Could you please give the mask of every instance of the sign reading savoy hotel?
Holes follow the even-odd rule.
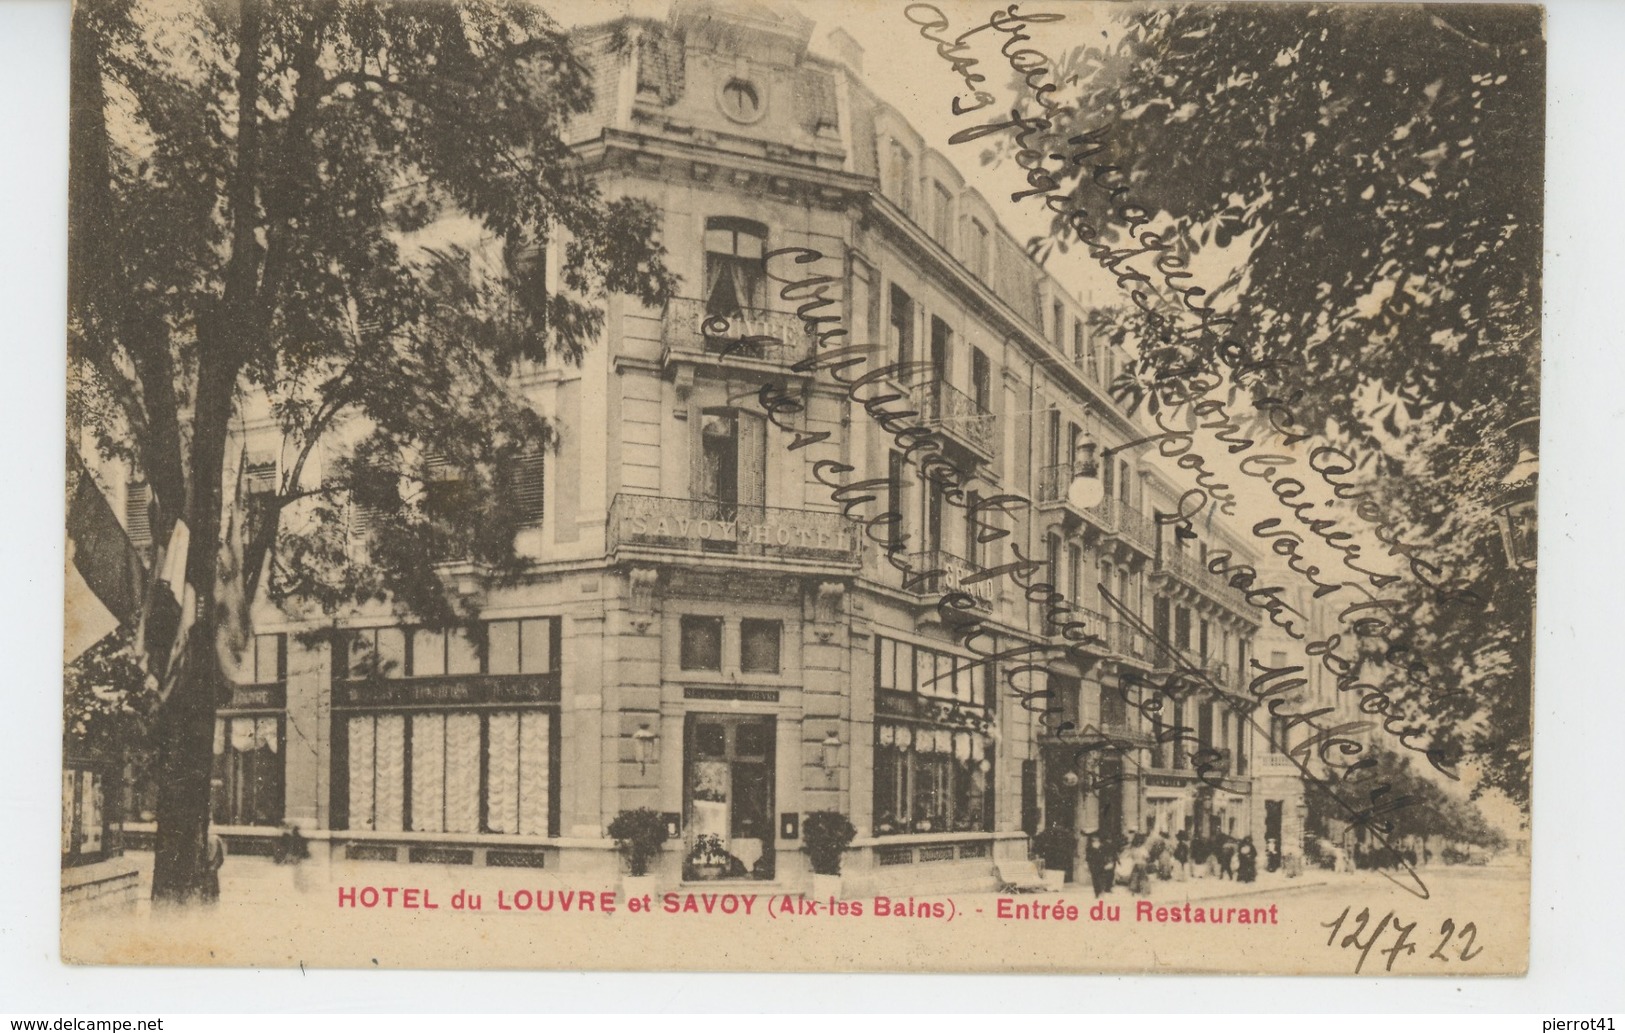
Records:
[[[62,860],[64,958],[80,962],[615,968],[1508,973],[1525,969],[1544,62],[1534,8],[874,4],[653,0],[607,22],[591,5],[229,3],[219,17],[181,0],[77,6],[73,66],[68,633]],[[1487,163],[1477,149],[1510,134],[1535,161]],[[229,914],[268,934],[224,944],[207,933]]]

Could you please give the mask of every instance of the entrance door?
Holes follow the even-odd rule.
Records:
[[[685,720],[685,826],[688,831],[684,875],[685,879],[772,878],[774,871],[774,748],[775,726],[773,717],[706,714],[688,714]]]
[[[1275,871],[1281,866],[1282,848],[1283,800],[1270,799],[1265,801],[1265,835],[1266,865],[1268,871]]]

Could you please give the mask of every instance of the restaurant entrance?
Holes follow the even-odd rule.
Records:
[[[684,802],[687,837],[683,873],[686,880],[745,878],[770,879],[774,875],[773,825],[775,721],[772,716],[707,714],[688,714],[685,719]]]

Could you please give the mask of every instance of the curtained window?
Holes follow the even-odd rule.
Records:
[[[350,829],[387,832],[484,833],[547,835],[551,715],[544,711],[497,710],[476,713],[449,711],[354,715],[348,720]]]
[[[278,825],[283,818],[284,770],[282,759],[282,718],[278,716],[241,716],[216,719],[211,784],[211,820],[218,825]]]
[[[708,314],[730,318],[763,308],[762,260],[765,249],[766,227],[760,223],[731,217],[707,218],[705,234],[706,264],[706,308]]]

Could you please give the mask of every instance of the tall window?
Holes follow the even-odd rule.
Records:
[[[931,221],[933,237],[946,247],[951,247],[951,218],[952,196],[948,189],[940,182],[933,180]]]
[[[969,221],[970,230],[966,244],[968,255],[968,266],[977,277],[985,281],[987,279],[988,263],[989,231],[981,221],[971,217]]]
[[[1057,349],[1064,351],[1065,323],[1065,310],[1063,304],[1057,301],[1052,304],[1052,339]]]
[[[991,831],[993,812],[991,786],[993,745],[983,724],[991,679],[988,668],[932,649],[876,636],[875,684],[878,695],[908,694],[951,705],[951,713],[981,715],[981,721],[917,719],[887,720],[878,714],[875,726],[874,820],[876,834]],[[923,713],[944,713],[941,704],[907,709]]]
[[[1060,462],[1061,420],[1058,409],[1051,408],[1046,411],[1046,434],[1048,453],[1048,465],[1055,466]]]
[[[965,540],[964,557],[973,568],[981,566],[983,549],[979,537],[978,509],[981,498],[979,492],[971,491],[966,496],[967,503],[965,509]]]
[[[1105,729],[1120,728],[1127,722],[1127,703],[1121,688],[1102,684],[1099,693],[1101,723]]]
[[[952,349],[952,333],[946,322],[939,317],[932,315],[930,323],[930,358],[933,369],[933,374],[939,381],[948,382],[950,378]]]
[[[851,263],[852,279],[850,314],[852,337],[847,343],[867,347],[875,345],[879,331],[880,296],[874,271],[868,263],[854,256]]]
[[[347,762],[334,773],[348,814],[343,827],[366,830],[543,835],[549,834],[551,713],[535,709],[456,710],[448,707],[354,713],[343,722],[341,739]],[[483,652],[475,637],[462,630],[382,628],[354,630],[334,653],[334,678],[358,677],[356,658],[386,657],[390,676],[419,677],[556,673],[559,669],[559,621],[555,618],[526,618],[486,623]]]
[[[912,156],[900,141],[893,139],[890,143],[889,153],[890,157],[887,172],[887,193],[899,206],[905,214],[913,214],[912,198],[914,179]]]
[[[515,462],[511,475],[510,492],[512,504],[516,507],[520,527],[538,527],[542,525],[545,496],[545,454],[539,450],[520,455]]]
[[[696,490],[698,499],[719,504],[718,518],[731,520],[733,507],[765,505],[766,456],[764,421],[758,414],[722,409],[707,409],[702,414],[696,470],[697,477]]]
[[[284,799],[283,720],[280,715],[222,717],[216,719],[211,784],[211,819],[219,825],[276,825],[282,820]]]
[[[896,451],[890,451],[888,457],[887,490],[887,513],[891,518],[888,524],[887,533],[888,548],[894,552],[902,548],[905,540],[904,517],[906,506],[904,491],[904,477],[905,465],[902,455]]]
[[[731,318],[763,306],[762,258],[765,246],[766,228],[761,223],[730,217],[712,217],[707,219],[705,235],[706,263],[705,287],[707,313]]]
[[[983,412],[990,412],[992,408],[991,399],[991,376],[990,363],[986,354],[974,346],[971,350],[971,375],[973,395],[977,405]]]
[[[1085,341],[1085,367],[1089,378],[1098,382],[1100,374],[1098,348],[1097,344],[1092,336]]]
[[[934,552],[942,549],[942,527],[944,500],[944,490],[940,482],[933,478],[925,478],[924,488],[925,498],[925,550]]]
[[[1077,363],[1083,361],[1084,345],[1084,326],[1082,321],[1074,318],[1073,325],[1072,358]]]
[[[889,333],[889,352],[895,361],[901,364],[907,364],[913,361],[914,328],[914,307],[911,297],[897,285],[891,285],[890,292]]]
[[[1083,600],[1083,578],[1084,558],[1082,549],[1079,545],[1073,544],[1068,546],[1068,585],[1067,594],[1069,599],[1078,605],[1087,605]]]

